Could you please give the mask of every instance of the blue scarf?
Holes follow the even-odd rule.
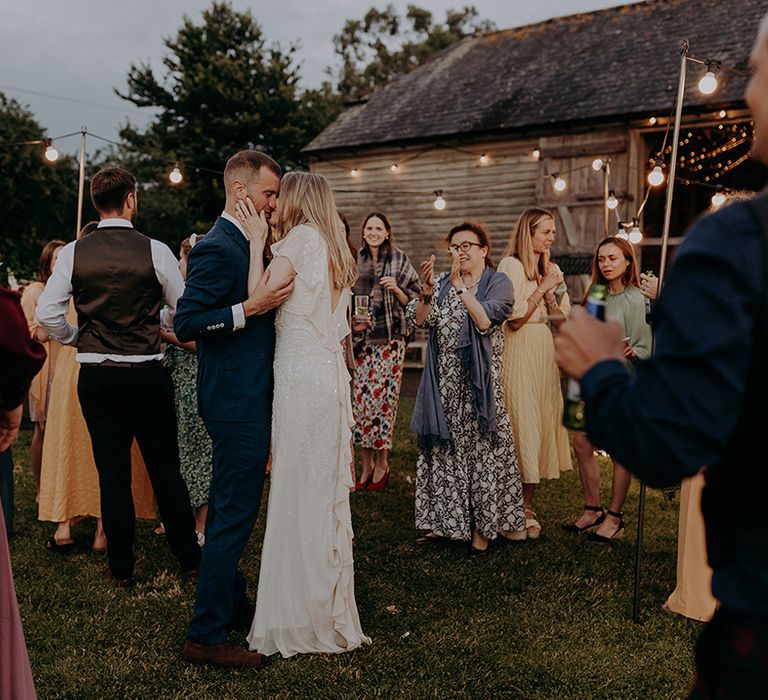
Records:
[[[468,312],[463,322],[456,347],[470,380],[472,392],[472,404],[482,433],[493,433],[497,431],[492,369],[493,353],[492,340],[489,334],[479,333]],[[418,391],[410,427],[417,434],[420,448],[427,454],[433,445],[438,444],[449,447],[452,442],[446,421],[439,390],[437,329],[433,328],[430,334],[425,365]],[[476,298],[481,304],[493,325],[500,325],[510,316],[514,305],[513,284],[506,274],[497,272],[486,266],[477,289]],[[440,282],[436,302],[441,305],[451,288],[449,277],[445,276]]]

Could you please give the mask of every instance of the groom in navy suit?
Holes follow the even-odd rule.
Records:
[[[186,661],[226,666],[260,668],[263,656],[227,642],[230,629],[251,622],[253,607],[246,597],[245,581],[237,566],[257,518],[263,488],[270,443],[274,346],[275,342],[274,311],[294,290],[291,279],[278,290],[267,287],[268,271],[249,296],[248,281],[251,250],[261,250],[250,239],[236,217],[236,203],[249,199],[267,221],[276,208],[281,176],[280,165],[264,154],[251,150],[238,153],[228,160],[224,174],[226,197],[225,209],[210,231],[190,252],[185,292],[179,300],[173,328],[181,342],[196,341],[198,359],[198,408],[213,442],[213,471],[206,528],[206,540],[198,583],[194,618],[189,628],[183,654]]]

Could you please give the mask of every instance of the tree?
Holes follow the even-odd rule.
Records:
[[[268,46],[261,29],[249,12],[237,12],[226,2],[214,2],[203,14],[200,24],[185,17],[176,37],[164,41],[169,53],[163,59],[164,76],[158,78],[148,64],[132,65],[127,78],[127,92],[117,94],[137,106],[160,110],[144,132],[128,124],[120,133],[125,145],[113,156],[134,172],[143,184],[139,197],[140,229],[173,244],[194,230],[204,231],[221,210],[224,199],[220,174],[228,157],[241,149],[254,148],[267,152],[287,169],[303,164],[301,149],[337,115],[332,98],[325,90],[299,91],[299,74],[295,59],[296,47]],[[166,177],[177,160],[186,179],[182,185],[173,188]]]
[[[348,102],[363,99],[375,88],[389,81],[397,75],[405,73],[422,64],[436,52],[446,48],[469,36],[496,29],[491,21],[480,19],[477,10],[472,6],[466,6],[461,11],[449,10],[443,23],[434,23],[431,12],[413,5],[408,5],[405,17],[400,17],[392,5],[388,5],[383,11],[372,7],[361,20],[348,20],[340,34],[334,37],[335,52],[342,58],[342,64],[337,76],[337,90],[342,99]]]
[[[73,240],[76,220],[77,192],[77,170],[74,158],[63,156],[54,164],[47,164],[42,156],[43,146],[37,145],[3,146],[0,150],[0,208],[2,215],[0,222],[0,259],[3,263],[0,273],[0,279],[5,280],[9,268],[18,278],[35,279],[40,252],[45,243],[52,239]],[[0,93],[0,145],[44,139],[47,135],[29,110],[15,100]]]

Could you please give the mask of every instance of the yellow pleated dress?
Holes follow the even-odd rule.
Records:
[[[558,479],[561,472],[572,469],[571,455],[568,434],[562,423],[563,403],[559,371],[555,362],[553,339],[547,320],[546,304],[542,300],[527,322],[515,332],[508,324],[504,324],[504,358],[503,365],[505,402],[511,421],[523,484],[537,484],[543,479]],[[528,299],[538,287],[538,281],[526,279],[522,263],[515,257],[505,257],[499,265],[498,270],[508,275],[513,283],[515,303],[510,319],[522,318],[528,310]],[[570,301],[567,292],[559,305],[566,316],[570,313]]]
[[[90,438],[77,395],[79,364],[76,360],[76,347],[60,346],[48,400],[48,412],[43,447],[38,518],[43,521],[61,522],[79,516],[101,517],[98,475],[93,457]],[[134,440],[132,447],[132,488],[136,517],[152,519],[156,517],[154,495],[140,450]],[[71,305],[67,318],[71,324],[76,325],[76,313]]]

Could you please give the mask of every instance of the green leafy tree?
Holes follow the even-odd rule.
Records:
[[[8,270],[13,270],[18,279],[35,279],[41,248],[51,239],[73,240],[76,220],[77,192],[77,174],[76,163],[71,157],[61,156],[55,164],[48,164],[43,157],[43,147],[39,144],[20,146],[3,145],[0,149],[0,258],[4,266],[0,268],[0,281],[5,282]],[[0,145],[46,138],[45,131],[30,111],[15,100],[0,93]]]
[[[446,48],[469,36],[495,29],[494,24],[487,20],[482,20],[474,6],[467,6],[460,10],[448,10],[444,23],[435,22],[430,11],[409,4],[405,16],[401,17],[391,4],[384,9],[371,8],[361,20],[348,20],[340,34],[334,37],[334,47],[343,62],[337,74],[337,88],[340,98],[347,102],[361,100],[377,87],[389,81],[395,76],[405,73],[422,64],[436,52]]]
[[[336,116],[337,108],[328,90],[300,91],[295,45],[285,49],[277,45],[268,45],[260,27],[249,12],[237,12],[228,3],[214,2],[203,14],[199,23],[186,16],[176,36],[165,40],[168,51],[162,62],[163,74],[159,77],[148,64],[132,65],[127,77],[127,91],[117,94],[137,106],[157,110],[157,115],[144,131],[128,124],[121,132],[124,145],[112,157],[134,171],[142,184],[139,202],[140,230],[174,244],[194,230],[203,232],[220,211],[224,200],[220,174],[229,156],[242,149],[255,148],[266,152],[288,169],[304,164],[300,150]],[[185,177],[183,184],[173,187],[167,176],[177,160]]]

